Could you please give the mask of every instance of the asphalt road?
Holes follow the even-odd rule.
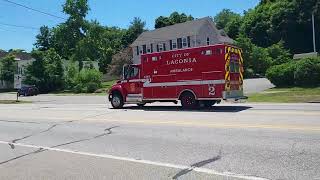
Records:
[[[286,179],[290,180],[299,179],[320,179],[320,104],[222,104],[212,108],[200,111],[184,111],[180,107],[169,104],[154,104],[141,109],[133,106],[120,110],[109,109],[109,105],[104,103],[86,102],[87,97],[79,98],[75,104],[50,103],[11,105],[0,105],[0,179],[7,180],[13,179],[40,180],[47,179],[51,180],[72,179],[175,179]],[[105,98],[101,96],[96,98]]]

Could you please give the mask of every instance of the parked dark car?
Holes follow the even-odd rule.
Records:
[[[23,86],[25,87],[21,87],[18,91],[18,96],[22,96],[20,95],[27,96],[31,96],[38,95],[39,93],[39,91],[37,87],[35,86]]]

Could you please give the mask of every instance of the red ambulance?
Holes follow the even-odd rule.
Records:
[[[243,95],[243,64],[242,51],[238,47],[222,44],[160,52],[141,55],[141,64],[137,64],[127,65],[123,67],[123,73],[122,80],[113,85],[109,92],[109,100],[114,108],[122,108],[124,104],[136,104],[143,107],[146,103],[161,102],[170,102],[177,103],[179,100],[184,108],[208,107],[227,99],[237,100],[245,98]]]

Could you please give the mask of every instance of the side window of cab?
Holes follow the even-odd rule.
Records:
[[[128,74],[127,79],[137,78],[139,74],[139,68],[137,67],[130,67],[128,71]]]

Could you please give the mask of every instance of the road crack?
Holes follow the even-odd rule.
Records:
[[[83,118],[77,120],[65,121],[57,123],[52,125],[48,128],[42,131],[30,134],[23,137],[12,140],[10,144],[9,142],[8,144],[12,150],[13,149],[15,148],[14,143],[18,143],[17,142],[31,137],[45,133],[50,131],[58,126],[64,125],[75,122],[82,121],[89,118],[100,117],[98,116],[109,114],[113,112],[107,112],[109,113],[104,113],[93,115],[87,116]]]
[[[81,139],[73,141],[60,144],[49,147],[52,148],[56,148],[64,146],[81,142],[93,140],[99,138],[110,135],[114,132],[111,130],[119,127],[121,126],[111,126],[113,127],[106,128],[103,133],[97,135],[90,138]],[[0,161],[0,165],[2,165],[10,162],[27,156],[32,155],[46,151],[48,151],[48,149],[40,148],[35,151],[18,156],[15,157],[5,161],[1,162]],[[9,144],[12,150],[13,149],[15,148],[14,144],[16,143],[9,143]],[[50,129],[49,127],[47,130]],[[51,128],[53,128],[52,126]]]
[[[175,180],[178,179],[180,177],[185,175],[189,173],[195,169],[195,168],[199,168],[211,163],[215,162],[221,159],[222,158],[221,151],[222,150],[220,150],[218,155],[212,158],[198,162],[191,165],[190,164],[190,168],[187,168],[180,171],[171,178]]]

